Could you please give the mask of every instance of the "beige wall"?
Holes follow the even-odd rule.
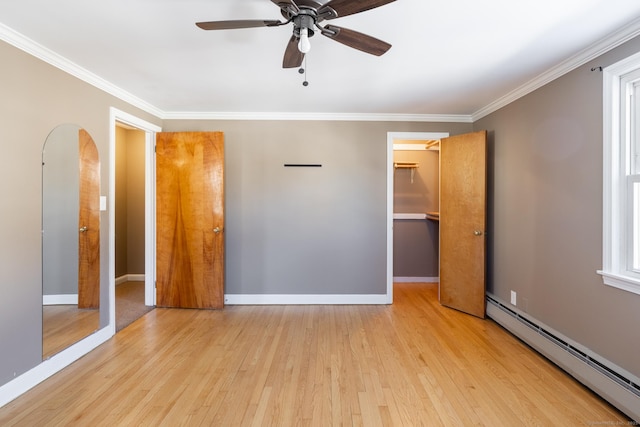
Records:
[[[127,206],[127,241],[128,245],[127,256],[127,274],[145,274],[145,167],[145,133],[137,130],[127,130],[127,195],[128,199]]]
[[[129,129],[118,126],[116,130],[116,258],[116,278],[130,274],[145,274],[145,269],[145,148],[145,132]]]
[[[116,127],[116,167],[115,190],[116,194],[115,198],[115,277],[118,278],[128,274],[128,250],[128,240],[127,203],[128,199],[127,194],[127,174],[128,170],[127,166],[127,130],[122,127]]]

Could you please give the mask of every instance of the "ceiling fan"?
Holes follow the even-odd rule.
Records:
[[[390,44],[370,36],[348,29],[328,24],[321,26],[321,22],[366,11],[390,3],[396,0],[331,0],[325,3],[315,0],[270,0],[280,8],[282,14],[286,21],[274,20],[236,20],[201,22],[195,24],[205,30],[219,30],[264,27],[276,27],[292,23],[294,24],[293,33],[286,47],[283,62],[283,68],[295,68],[300,67],[311,46],[309,40],[315,33],[315,29],[319,30],[322,35],[348,46],[379,57],[391,48]]]

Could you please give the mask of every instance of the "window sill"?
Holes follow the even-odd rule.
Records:
[[[605,271],[600,270],[596,272],[601,275],[603,279],[604,284],[610,286],[630,292],[636,294],[640,295],[640,279],[638,279],[631,277]]]

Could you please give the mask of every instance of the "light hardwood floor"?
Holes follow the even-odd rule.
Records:
[[[160,426],[315,425],[416,426],[420,425],[555,426],[628,424],[630,420],[494,323],[441,307],[436,300],[437,284],[399,284],[395,286],[395,303],[390,306],[230,306],[221,311],[155,309],[88,355],[19,398],[0,409],[0,425]]]

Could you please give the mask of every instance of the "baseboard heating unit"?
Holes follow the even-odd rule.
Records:
[[[492,294],[487,294],[487,315],[503,327],[557,365],[577,380],[592,390],[634,420],[640,422],[640,379],[632,374],[588,350],[559,333],[496,298]]]

